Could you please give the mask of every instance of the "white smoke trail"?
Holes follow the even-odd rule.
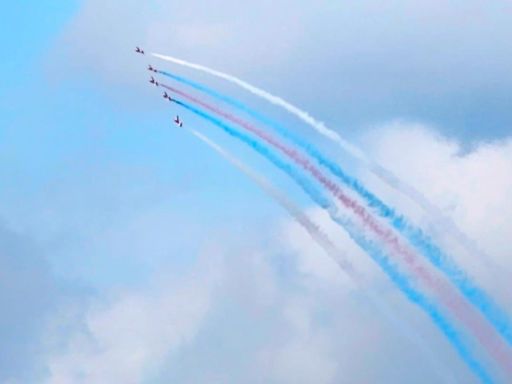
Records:
[[[372,173],[378,177],[389,186],[406,196],[424,210],[430,217],[435,224],[451,234],[464,248],[469,254],[478,255],[481,261],[489,268],[493,267],[492,259],[476,246],[474,241],[467,237],[449,217],[445,216],[439,208],[434,205],[419,191],[399,178],[387,169],[379,165],[359,148],[341,137],[338,133],[329,128],[322,122],[316,119],[307,112],[292,104],[280,97],[272,94],[237,77],[199,64],[193,63],[167,55],[152,53],[154,57],[209,74],[237,85],[253,94],[262,98],[273,104],[283,108],[303,121],[325,137],[336,143],[345,151],[368,167]]]
[[[188,128],[188,131],[220,155],[247,176],[261,188],[268,196],[272,198],[286,210],[308,233],[311,237],[326,253],[348,276],[357,287],[361,289],[370,300],[378,309],[399,331],[403,333],[408,340],[419,348],[423,353],[427,355],[431,363],[435,368],[439,376],[446,382],[455,383],[455,379],[449,369],[442,364],[431,349],[426,346],[426,342],[423,337],[419,335],[407,324],[396,316],[395,312],[384,303],[373,292],[368,289],[363,277],[353,266],[348,260],[345,254],[337,247],[332,242],[324,232],[297,206],[285,195],[282,193],[263,176],[259,174],[207,137],[194,129]]]
[[[251,93],[264,99],[275,105],[279,106],[296,116],[312,127],[324,136],[337,143],[347,152],[362,162],[369,163],[365,154],[358,148],[342,138],[338,133],[326,127],[324,123],[317,120],[308,113],[293,105],[281,98],[234,76],[210,68],[205,66],[193,63],[170,56],[156,53],[152,53],[153,56],[176,64],[198,70],[226,80],[243,88]]]

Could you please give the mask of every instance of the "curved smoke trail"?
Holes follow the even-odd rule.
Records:
[[[327,253],[338,265],[357,285],[361,285],[361,278],[347,258],[330,240],[324,232],[322,232],[318,226],[312,222],[306,214],[275,187],[263,176],[257,173],[221,147],[204,135],[192,129],[188,128],[191,133],[203,142],[237,168],[254,182],[289,213]]]
[[[457,226],[451,218],[444,216],[440,209],[428,201],[428,199],[412,186],[406,183],[391,172],[371,159],[361,150],[357,147],[341,137],[338,133],[326,127],[324,123],[317,120],[307,112],[295,106],[282,98],[268,92],[234,76],[205,66],[190,62],[170,56],[156,53],[152,53],[153,56],[183,66],[207,73],[213,76],[220,78],[237,85],[255,95],[264,99],[273,104],[281,107],[297,117],[310,126],[323,136],[338,144],[341,148],[368,167],[370,171],[382,180],[389,186],[403,194],[420,206],[425,211],[431,216],[434,222],[448,230],[461,245],[465,248],[468,253],[478,255],[483,262],[488,266],[492,265],[491,258],[478,248],[474,241],[468,238]],[[507,339],[512,346],[512,331],[509,329],[506,333]]]
[[[400,256],[413,273],[437,293],[444,304],[452,310],[459,320],[471,329],[476,337],[492,356],[512,377],[512,359],[510,353],[507,349],[485,324],[473,313],[466,303],[459,300],[453,295],[449,286],[443,280],[437,280],[421,266],[417,262],[414,254],[400,244],[397,238],[389,231],[383,228],[368,214],[364,208],[344,194],[342,190],[325,176],[305,158],[293,150],[287,147],[264,132],[244,121],[179,90],[161,83],[165,89],[180,95],[210,111],[215,113],[247,130],[283,153],[309,173],[338,199],[345,207],[354,212],[356,217],[363,221],[364,226],[368,227],[392,249],[395,254]]]
[[[279,106],[298,117],[326,137],[339,144],[344,150],[360,160],[368,163],[366,155],[358,148],[345,140],[337,133],[326,127],[324,123],[320,122],[313,118],[310,114],[291,104],[285,100],[234,76],[212,69],[208,67],[169,56],[156,53],[152,53],[153,56],[173,63],[201,71],[223,79],[235,84],[245,89],[251,93],[264,99],[275,105]]]
[[[400,273],[398,269],[391,263],[388,256],[382,251],[380,246],[362,236],[352,222],[348,219],[340,216],[336,207],[312,185],[310,181],[294,168],[282,160],[266,147],[256,140],[238,131],[206,112],[180,101],[174,99],[171,101],[219,127],[231,136],[236,138],[248,145],[271,162],[295,181],[317,205],[326,210],[334,221],[344,228],[352,239],[371,257],[410,301],[421,308],[450,342],[459,355],[471,370],[483,383],[494,383],[487,371],[475,357],[467,346],[462,333],[456,329],[449,319],[423,294],[412,285],[407,277]]]
[[[459,266],[420,229],[411,224],[407,219],[382,201],[355,178],[350,176],[337,164],[323,155],[320,151],[310,144],[293,135],[284,127],[237,101],[205,86],[180,76],[164,71],[157,72],[207,94],[245,112],[257,120],[272,127],[282,135],[296,144],[303,149],[323,166],[325,167],[343,183],[360,195],[380,216],[384,218],[417,249],[428,258],[431,263],[442,271],[459,290],[491,323],[510,345],[512,345],[512,325],[506,313],[495,304],[493,300],[466,275]],[[184,98],[188,95],[181,93]],[[171,88],[175,92],[181,92]]]
[[[170,56],[157,53],[151,53],[154,57],[203,72],[222,79],[237,85],[255,95],[264,99],[273,104],[283,108],[310,126],[323,136],[338,144],[344,150],[355,158],[364,163],[370,170],[374,174],[382,180],[388,185],[408,197],[431,215],[434,213],[433,218],[446,226],[455,237],[464,247],[470,254],[478,254],[487,264],[491,260],[483,251],[477,248],[476,244],[463,233],[451,219],[447,217],[420,192],[400,179],[390,171],[378,164],[367,156],[364,152],[357,147],[341,137],[338,133],[329,128],[322,122],[317,120],[307,112],[299,108],[280,97],[272,94],[237,77],[205,66]]]
[[[343,252],[337,247],[332,242],[326,234],[314,223],[309,218],[306,214],[275,187],[263,176],[257,173],[213,141],[204,135],[192,129],[188,128],[191,133],[238,169],[248,177],[281,206],[306,230],[311,237],[340,268],[352,280],[354,284],[364,291],[364,293],[385,317],[412,343],[416,346],[429,358],[430,362],[438,371],[439,376],[449,382],[454,382],[454,379],[449,371],[440,361],[430,348],[426,347],[425,340],[405,322],[399,319],[394,312],[377,297],[372,291],[368,290],[361,275],[356,271]]]

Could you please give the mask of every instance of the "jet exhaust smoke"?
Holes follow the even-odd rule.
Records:
[[[290,134],[288,130],[242,104],[203,85],[165,71],[157,71],[161,74],[188,85],[213,97],[221,100],[238,109],[242,110],[263,123],[271,126],[284,136],[289,139],[303,149],[321,165],[328,169],[339,180],[360,195],[376,213],[388,221],[394,229],[404,236],[409,242],[414,247],[420,252],[435,266],[444,273],[453,284],[458,288],[462,295],[476,307],[487,319],[506,341],[512,347],[512,324],[508,316],[492,299],[487,293],[477,286],[467,274],[439,247],[420,229],[411,224],[406,218],[387,205],[356,179],[347,174],[338,164],[322,155],[317,149]],[[177,89],[163,85],[167,89],[184,97],[235,123],[243,126],[247,129],[251,129],[245,122],[222,111],[217,108],[213,108],[197,99]],[[265,133],[256,133],[262,137]],[[275,140],[270,144],[275,145]]]
[[[335,131],[329,128],[322,122],[316,119],[312,115],[282,98],[272,94],[237,77],[202,65],[190,62],[167,55],[152,53],[154,57],[183,66],[197,70],[228,81],[269,102],[284,109],[294,115],[307,124],[320,134],[337,144],[346,152],[362,163],[375,175],[390,187],[406,196],[424,210],[434,222],[446,229],[444,233],[450,233],[455,240],[471,255],[477,255],[489,269],[495,268],[490,257],[479,248],[476,243],[463,233],[451,219],[443,215],[440,209],[433,204],[419,191],[396,176],[389,170],[383,167],[370,158],[360,149],[343,138]],[[501,318],[495,324],[506,339],[512,346],[512,328],[509,321],[503,312],[496,308],[491,301],[488,305],[493,308],[493,312]],[[485,296],[481,291],[479,297]],[[225,97],[224,101],[229,102]],[[459,288],[464,289],[463,285]]]
[[[360,232],[349,218],[340,216],[337,208],[322,194],[317,190],[315,186],[296,169],[281,159],[260,142],[240,132],[204,111],[183,102],[172,99],[173,102],[219,127],[231,136],[239,139],[275,165],[293,179],[315,203],[327,211],[333,220],[345,229],[349,235],[379,266],[393,282],[411,302],[419,306],[429,317],[450,342],[463,360],[476,376],[484,383],[492,383],[493,381],[487,371],[475,357],[467,345],[463,332],[459,331],[434,303],[411,284],[410,280],[397,269],[378,244],[368,239]]]

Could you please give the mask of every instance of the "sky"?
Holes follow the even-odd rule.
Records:
[[[73,0],[61,3],[31,0],[3,5],[0,39],[3,55],[0,65],[0,320],[0,383],[280,383],[388,383],[478,382],[430,320],[407,301],[349,238],[286,177],[250,150],[206,122],[163,102],[160,92],[147,84],[147,64],[182,74],[239,99],[275,119],[341,162],[373,191],[423,225],[511,315],[512,297],[506,289],[512,268],[508,240],[512,234],[512,203],[508,194],[512,187],[512,46],[511,3],[507,1],[294,1],[198,1]],[[136,44],[149,51],[172,55],[235,74],[304,108],[422,193],[457,224],[488,257],[485,263],[460,249],[428,215],[293,116],[225,82],[132,51]],[[189,127],[201,131],[267,177],[311,216],[369,277],[371,287],[420,337],[437,358],[431,359],[396,326],[385,319],[288,214],[239,171],[184,130],[176,129],[171,120],[177,112]]]

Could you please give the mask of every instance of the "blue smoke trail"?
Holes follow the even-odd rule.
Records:
[[[422,230],[411,225],[406,218],[387,205],[365,187],[356,179],[345,173],[341,167],[333,161],[325,157],[320,151],[310,144],[295,136],[287,129],[279,124],[231,97],[226,96],[208,87],[183,77],[164,71],[157,72],[211,96],[245,113],[264,124],[271,127],[281,135],[301,148],[337,177],[341,182],[359,194],[378,215],[384,218],[436,267],[443,272],[469,302],[473,304],[484,316],[508,344],[512,346],[512,324],[509,317],[493,300],[487,293],[473,283],[460,267],[434,243]]]
[[[331,242],[330,238],[322,231],[320,227],[311,221],[288,197],[278,190],[262,175],[259,174],[207,137],[191,128],[188,128],[191,133],[252,180],[266,193],[287,211],[308,233],[325,252],[355,284],[364,290],[364,293],[372,303],[382,314],[388,321],[427,356],[439,376],[445,381],[451,383],[456,383],[455,377],[445,362],[441,362],[439,356],[427,345],[423,344],[424,338],[415,331],[408,322],[404,321],[396,311],[391,310],[376,293],[370,290],[366,289],[366,284],[360,274],[356,271],[343,252]]]
[[[257,140],[235,129],[204,111],[180,101],[174,99],[171,101],[219,127],[231,136],[240,140],[271,162],[295,181],[315,203],[327,211],[332,219],[347,231],[349,235],[379,266],[388,276],[393,283],[399,288],[410,301],[423,309],[450,342],[463,360],[482,383],[490,384],[494,382],[485,369],[472,354],[465,344],[463,336],[428,298],[411,285],[408,278],[399,272],[389,259],[381,250],[379,246],[368,240],[360,234],[350,220],[342,218],[337,214],[337,208],[323,195],[316,189],[312,183],[295,168],[275,154],[267,147]]]

